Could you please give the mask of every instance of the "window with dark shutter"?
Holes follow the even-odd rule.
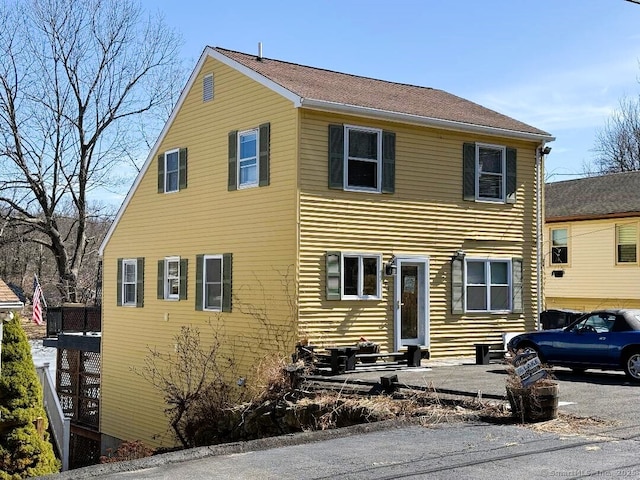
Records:
[[[237,129],[228,133],[228,190],[232,191],[237,189],[237,153],[238,133]]]
[[[517,179],[517,150],[502,146],[477,143],[463,143],[463,200],[468,201],[477,201],[511,203],[516,203]]]
[[[266,123],[259,126],[259,187],[268,186],[270,182],[270,123]]]

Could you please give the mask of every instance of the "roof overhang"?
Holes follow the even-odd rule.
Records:
[[[334,113],[348,114],[368,117],[395,122],[399,122],[450,130],[469,132],[479,134],[514,138],[539,142],[550,142],[556,140],[552,135],[517,131],[467,123],[397,112],[382,110],[367,107],[303,98],[301,102],[301,107]]]
[[[10,311],[24,308],[24,304],[23,303],[19,301],[15,301],[15,302],[10,301],[8,302],[0,302],[0,312],[5,311]]]
[[[632,212],[620,212],[601,214],[572,215],[563,216],[545,217],[545,223],[556,223],[576,221],[601,220],[620,218],[636,217],[640,217],[640,211],[634,211]]]

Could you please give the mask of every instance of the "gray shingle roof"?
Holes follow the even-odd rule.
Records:
[[[632,171],[551,183],[545,184],[545,211],[546,219],[573,217],[593,217],[640,212],[640,171]]]
[[[258,60],[256,56],[216,47],[215,51],[260,74],[302,98],[417,116],[526,133],[537,135],[550,136],[546,132],[462,98],[437,89],[391,82],[353,75],[266,58]]]

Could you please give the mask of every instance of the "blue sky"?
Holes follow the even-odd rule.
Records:
[[[141,0],[144,9],[163,12],[167,21],[184,37],[183,56],[189,67],[194,66],[206,44],[251,53],[257,52],[257,42],[263,42],[263,56],[297,63],[393,81],[438,88],[489,107],[551,133],[557,138],[547,159],[547,181],[557,181],[580,176],[584,162],[592,159],[595,136],[622,96],[640,95],[640,5],[623,0],[386,0],[285,0],[228,2],[189,0]]]

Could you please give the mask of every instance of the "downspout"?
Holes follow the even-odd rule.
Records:
[[[542,245],[542,193],[543,182],[542,175],[542,170],[544,162],[544,156],[543,152],[545,147],[546,142],[543,141],[536,150],[536,270],[537,292],[537,303],[536,330],[540,330],[540,317],[542,310],[542,282],[543,256],[541,251]]]

